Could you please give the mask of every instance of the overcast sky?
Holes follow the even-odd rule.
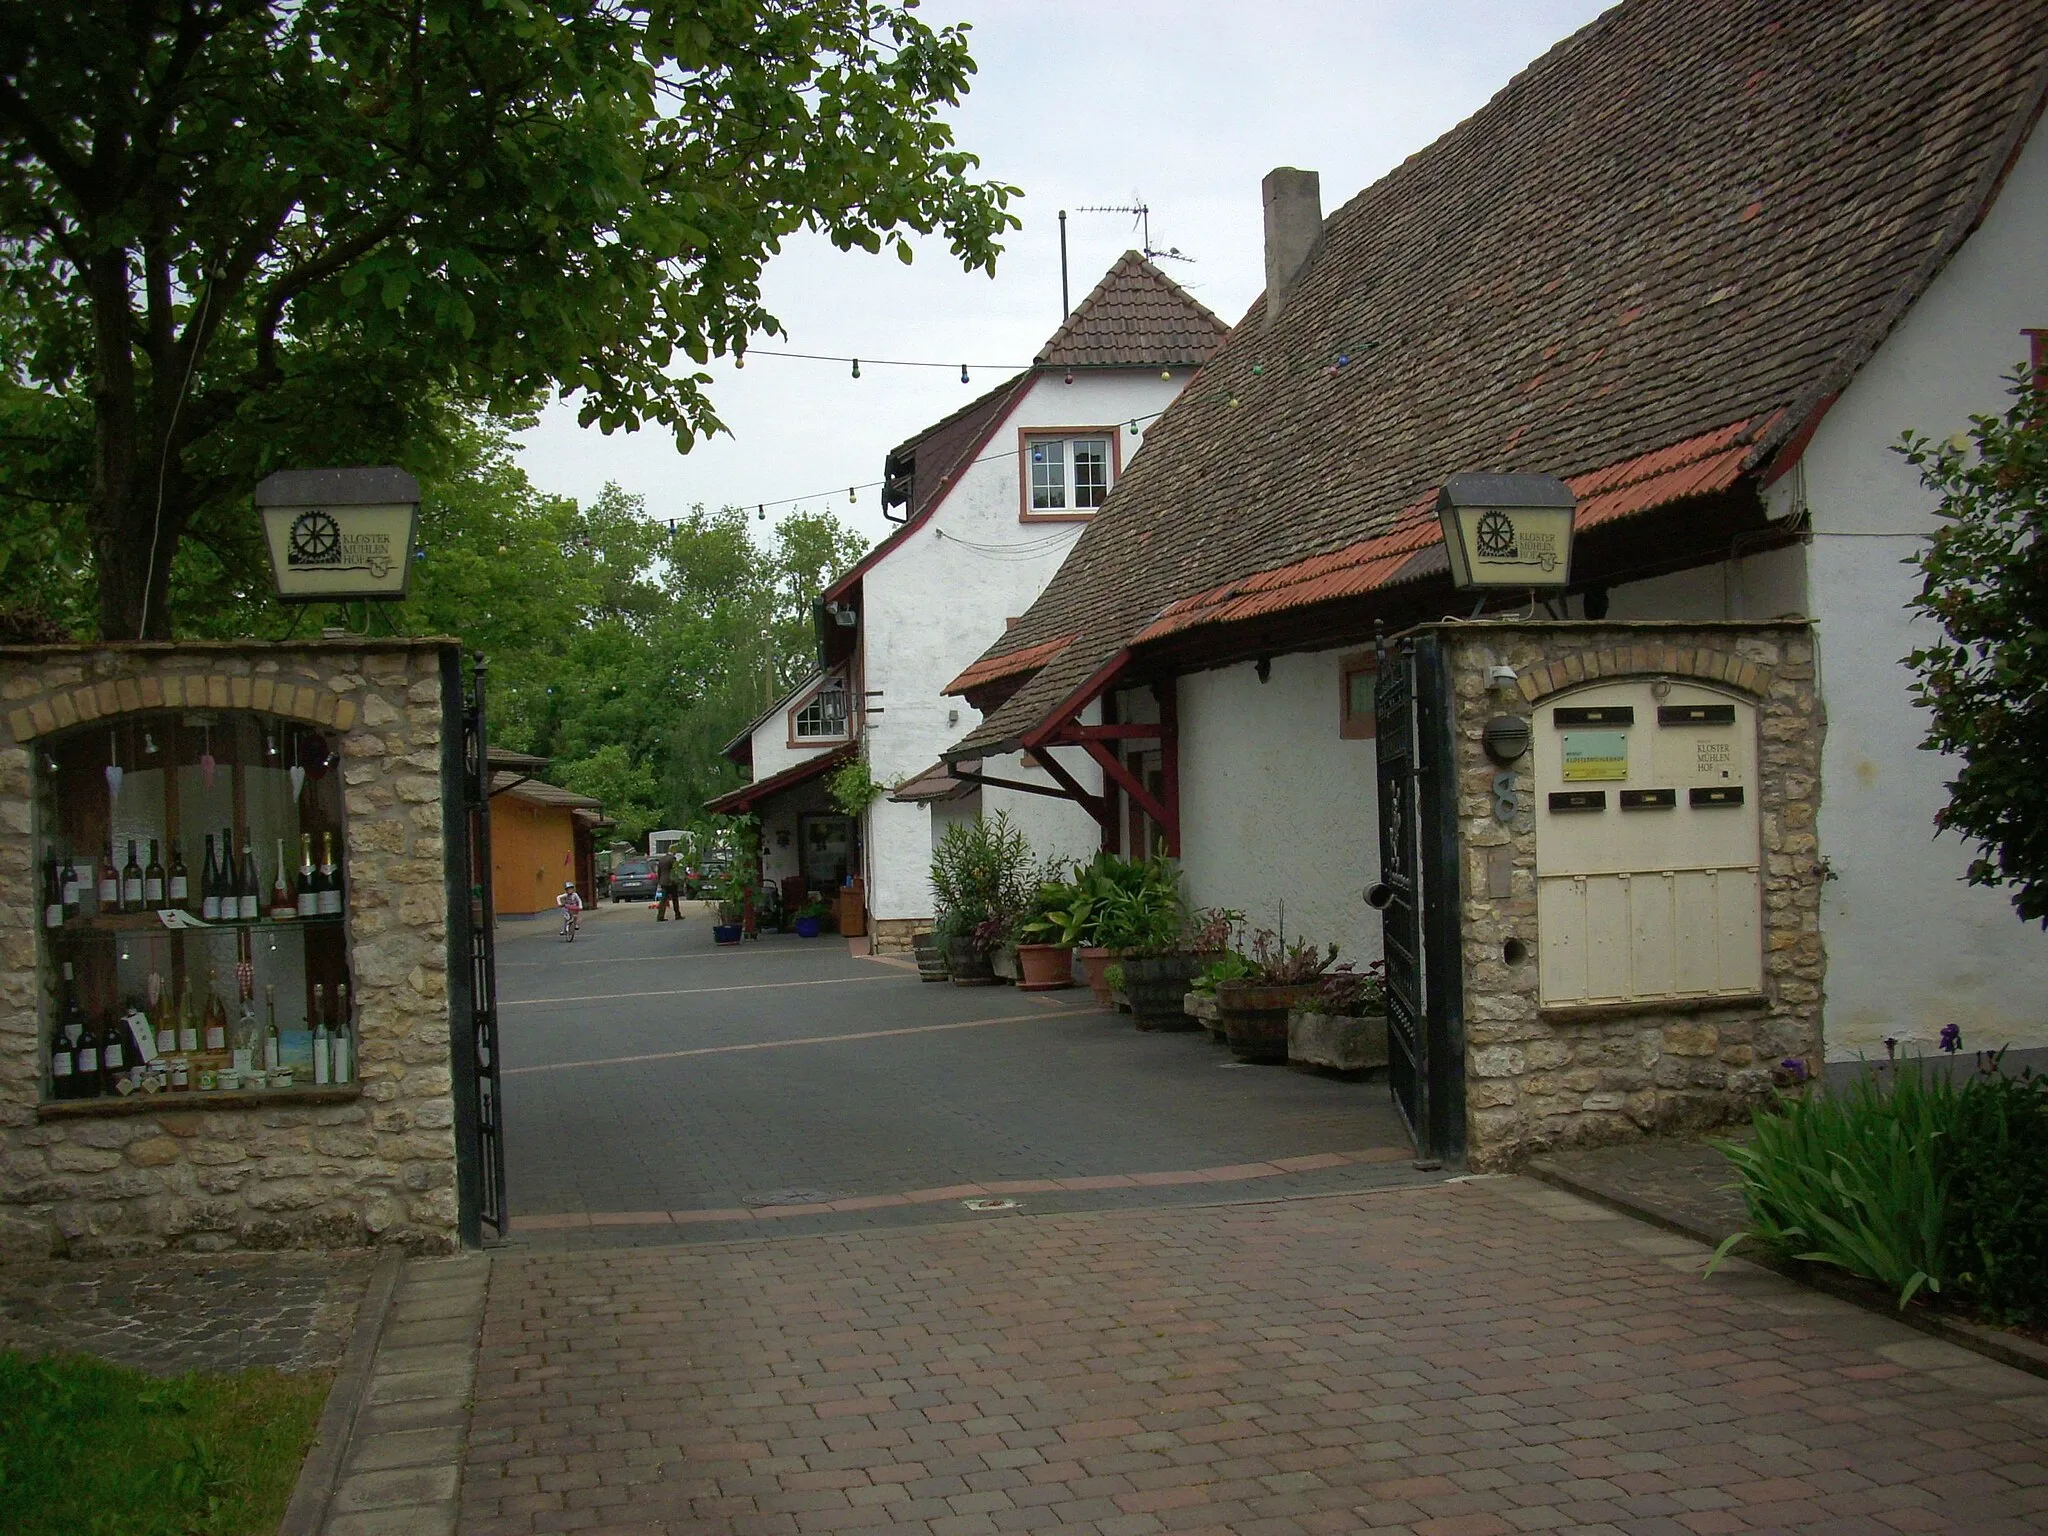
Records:
[[[1149,204],[1153,245],[1195,258],[1159,264],[1232,324],[1263,287],[1259,178],[1283,163],[1320,172],[1326,214],[1482,105],[1524,66],[1606,8],[1606,0],[925,0],[927,21],[968,20],[980,74],[955,120],[960,144],[982,156],[985,174],[1025,190],[996,278],[962,274],[938,239],[921,244],[914,266],[800,237],[767,266],[764,296],[789,333],[760,345],[821,353],[983,364],[963,387],[956,369],[908,369],[812,362],[753,355],[743,371],[714,363],[711,396],[731,432],[682,455],[660,428],[610,436],[575,425],[574,401],[556,404],[521,442],[523,466],[539,487],[588,500],[609,480],[644,497],[652,516],[677,516],[696,502],[753,504],[807,496],[810,508],[830,505],[872,539],[887,531],[872,490],[849,507],[845,487],[878,479],[886,450],[1024,365],[1061,321],[1057,210],[1068,209],[1072,298],[1077,304],[1121,252],[1140,244],[1130,216],[1078,211],[1092,205]]]

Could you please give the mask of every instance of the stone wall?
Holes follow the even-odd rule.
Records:
[[[912,953],[914,935],[921,931],[929,931],[933,925],[930,919],[903,918],[875,919],[870,918],[871,953],[879,955]]]
[[[392,1244],[414,1253],[446,1252],[457,1244],[457,1207],[447,983],[440,654],[452,642],[352,640],[281,646],[245,644],[0,648],[0,706],[11,731],[0,750],[0,1210],[0,1256],[98,1255],[156,1251]],[[205,1105],[196,1094],[148,1111],[39,1116],[41,1065],[50,1004],[39,980],[32,757],[35,738],[76,724],[150,709],[251,709],[324,726],[337,744],[345,790],[350,960],[358,1026],[357,1097],[323,1089],[328,1101]]]
[[[1825,961],[1817,920],[1823,867],[1815,835],[1824,722],[1815,686],[1812,635],[1805,624],[1484,624],[1438,627],[1452,681],[1459,795],[1468,1158],[1475,1170],[1508,1167],[1545,1148],[1615,1142],[1655,1131],[1706,1127],[1739,1117],[1767,1095],[1788,1058],[1817,1071],[1821,1060],[1821,1011]],[[1535,803],[1527,758],[1517,764],[1518,806],[1512,824],[1494,819],[1492,785],[1501,768],[1486,755],[1479,738],[1488,718],[1522,710],[1583,682],[1644,677],[1694,680],[1748,697],[1757,705],[1760,825],[1763,842],[1763,1002],[1731,1007],[1633,1005],[1546,1016],[1538,1003]],[[1520,697],[1488,691],[1488,667],[1513,666]],[[1508,939],[1521,938],[1527,953],[1512,965],[1503,956]]]

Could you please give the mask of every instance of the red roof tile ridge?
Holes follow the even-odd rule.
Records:
[[[985,655],[971,664],[940,690],[942,695],[957,695],[989,682],[1041,667],[1078,638],[1076,633],[1069,634],[998,655]]]
[[[1198,364],[1209,356],[1230,332],[1230,326],[1138,251],[1126,250],[1034,355],[1035,366],[1150,366],[1162,364]],[[1145,333],[1139,340],[1131,341],[1133,330]]]

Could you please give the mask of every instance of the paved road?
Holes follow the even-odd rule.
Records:
[[[958,1220],[946,1225],[596,1253],[501,1251],[493,1261],[461,1496],[461,1536],[584,1530],[595,1536],[799,1536],[860,1528],[932,1536],[1038,1531],[1113,1536],[1297,1536],[1366,1530],[1405,1536],[1500,1536],[1542,1530],[1663,1536],[1755,1531],[2011,1536],[2048,1529],[2048,1384],[1740,1263],[1702,1281],[1704,1248],[1522,1179],[1490,1179],[1271,1203]]]
[[[1341,1082],[1281,1068],[1240,1067],[1202,1035],[1139,1035],[1126,1018],[1093,1010],[1084,991],[1039,994],[922,984],[907,967],[849,956],[844,940],[773,937],[732,950],[713,946],[703,917],[659,925],[637,904],[594,912],[575,945],[560,943],[552,923],[506,927],[499,950],[510,1196],[522,1241],[573,1244],[729,1237],[735,1221],[774,1219],[793,1232],[951,1219],[984,1190],[1036,1212],[1330,1190],[1417,1180],[1383,1082]]]

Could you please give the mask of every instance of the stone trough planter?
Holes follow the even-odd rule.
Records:
[[[1288,1062],[1293,1065],[1337,1073],[1356,1073],[1388,1065],[1387,1022],[1384,1015],[1356,1017],[1295,1011],[1288,1016]]]
[[[1190,991],[1183,996],[1182,1003],[1183,1012],[1207,1031],[1213,1039],[1221,1041],[1224,1036],[1220,1008],[1214,994]]]

